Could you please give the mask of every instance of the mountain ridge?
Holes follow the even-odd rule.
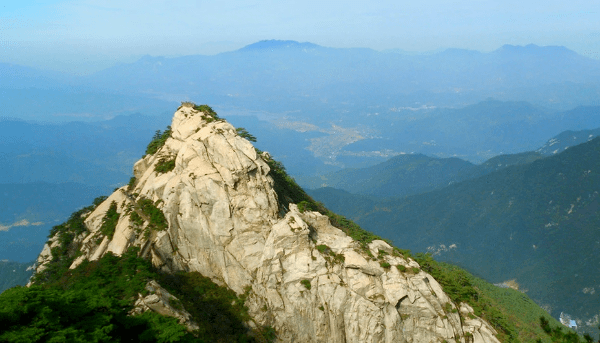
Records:
[[[484,278],[497,283],[514,279],[537,302],[549,309],[556,319],[562,310],[577,319],[580,326],[587,326],[587,331],[596,329],[592,323],[597,312],[594,297],[587,289],[596,288],[600,281],[594,257],[598,250],[597,219],[595,214],[598,207],[598,155],[600,151],[600,139],[596,137],[590,141],[571,147],[559,153],[525,164],[510,166],[483,176],[458,183],[431,192],[400,199],[369,202],[361,201],[359,196],[324,190],[310,192],[333,209],[349,216],[368,229],[404,244],[408,248],[418,251],[430,251],[444,260],[457,264]],[[343,208],[350,204],[350,213]]]
[[[419,269],[419,264],[378,238],[348,223],[345,231],[332,226],[329,218],[318,212],[310,211],[306,202],[288,203],[304,193],[296,184],[275,182],[287,178],[281,165],[271,160],[268,154],[259,152],[230,125],[222,120],[207,106],[183,104],[175,114],[171,129],[155,137],[159,150],[151,151],[134,166],[134,177],[129,186],[122,187],[81,218],[85,225],[73,233],[68,226],[56,227],[39,259],[36,275],[40,281],[57,271],[57,263],[72,269],[108,254],[122,255],[131,247],[139,247],[139,255],[147,258],[159,269],[172,272],[180,270],[198,271],[239,294],[247,294],[246,304],[255,322],[261,325],[273,325],[281,341],[310,341],[344,342],[392,341],[401,337],[411,337],[416,340],[443,339],[462,342],[470,336],[485,342],[498,342],[494,328],[474,315],[472,308],[465,304],[454,304],[432,277]],[[65,251],[68,255],[58,256],[57,251]]]

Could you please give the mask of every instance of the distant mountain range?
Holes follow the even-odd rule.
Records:
[[[335,49],[291,41],[262,41],[239,50],[211,56],[147,57],[84,77],[76,77],[0,63],[0,156],[3,203],[13,202],[0,213],[0,225],[11,229],[0,231],[0,250],[10,259],[26,262],[45,238],[52,221],[62,220],[75,208],[89,204],[89,200],[129,181],[132,163],[142,155],[151,134],[169,124],[173,104],[188,100],[210,104],[237,127],[242,126],[258,138],[257,148],[271,152],[302,183],[317,187],[326,184],[360,194],[352,194],[330,188],[311,192],[332,209],[357,220],[365,227],[398,241],[398,245],[418,251],[430,250],[498,283],[514,279],[534,298],[555,312],[563,310],[579,318],[591,318],[600,288],[593,270],[598,270],[593,228],[597,228],[595,188],[600,182],[595,177],[594,137],[598,131],[574,132],[600,127],[600,61],[582,57],[562,47],[506,46],[490,53],[453,49],[428,55],[411,55],[360,49]],[[37,217],[44,225],[15,225],[25,219],[34,224]],[[47,207],[27,204],[51,200]],[[381,196],[397,196],[394,200],[379,200]],[[384,163],[367,170],[357,168]]]
[[[534,151],[496,156],[478,165],[454,157],[448,158],[440,158],[432,157],[421,154],[404,154],[393,157],[386,161],[369,167],[361,168],[348,168],[316,176],[298,176],[297,180],[304,188],[313,189],[328,187],[344,190],[350,193],[371,196],[378,198],[387,197],[402,197],[426,192],[455,183],[485,175],[512,165],[527,164],[541,158],[559,153],[571,147],[591,140],[600,134],[600,129],[573,131],[567,130],[550,139],[540,148]]]
[[[591,324],[598,313],[600,278],[600,230],[600,218],[596,215],[600,209],[600,137],[570,148],[542,159],[534,154],[525,154],[521,163],[505,167],[489,161],[488,165],[502,167],[497,170],[421,194],[400,198],[380,200],[329,188],[310,191],[311,195],[333,210],[348,216],[364,227],[414,251],[429,251],[440,259],[455,263],[492,282],[499,283],[512,280],[531,297],[546,308],[556,317],[562,312],[568,313],[582,325],[591,320],[588,330],[596,325]],[[570,136],[575,133],[565,133],[558,137]],[[589,139],[589,132],[579,133]],[[497,162],[506,157],[497,157]]]
[[[571,147],[591,140],[596,137],[600,135],[600,127],[599,129],[574,131],[568,130],[562,133],[551,139],[543,146],[536,151],[544,155],[551,155],[559,153]]]
[[[549,138],[565,130],[579,130],[600,127],[599,103],[600,62],[579,55],[562,47],[504,46],[490,53],[455,49],[424,55],[410,55],[362,49],[335,49],[304,42],[270,40],[258,42],[238,50],[210,56],[195,55],[170,58],[146,56],[133,63],[121,64],[88,76],[76,77],[8,64],[0,64],[1,75],[7,76],[0,81],[0,117],[49,122],[96,121],[138,113],[154,116],[167,116],[174,103],[187,100],[209,103],[223,116],[235,122],[235,117],[251,117],[244,126],[261,140],[262,133],[275,127],[280,135],[296,134],[293,141],[281,140],[272,150],[279,150],[278,156],[294,175],[312,175],[343,168],[374,165],[400,153],[418,153],[438,157],[456,157],[479,163],[499,154],[511,154],[535,149]],[[289,158],[306,149],[313,159],[309,168],[297,167],[298,159]]]
[[[408,154],[396,156],[387,161],[368,168],[348,169],[330,173],[321,176],[305,177],[298,177],[298,182],[308,188],[331,187],[344,190],[351,193],[379,197],[402,197],[426,192],[458,182],[488,174],[494,171],[513,165],[529,163],[543,157],[539,152],[527,152],[519,154],[497,156],[479,165],[474,164],[457,158],[434,158],[419,154]]]
[[[424,99],[431,98],[440,105],[454,105],[479,101],[491,96],[505,100],[522,100],[564,109],[583,104],[599,104],[590,98],[591,102],[573,101],[573,96],[580,97],[585,94],[564,93],[559,90],[571,89],[579,84],[596,90],[600,73],[600,62],[579,55],[563,47],[515,46],[506,45],[490,53],[453,49],[430,55],[405,55],[379,52],[368,49],[338,49],[291,41],[262,41],[235,51],[209,56],[189,56],[169,58],[147,56],[134,63],[120,65],[97,73],[87,78],[88,82],[104,88],[139,92],[146,91],[173,94],[184,92],[193,98],[201,94],[210,102],[224,96],[232,96],[238,104],[264,100],[269,103],[283,95],[290,97],[287,102],[303,102],[302,97],[327,98],[329,102],[352,101],[367,104],[380,103],[382,98],[410,94],[411,101],[400,105],[409,106],[415,104],[418,93],[425,93]]]
[[[21,183],[41,181],[54,183],[73,182],[86,183],[91,186],[113,188],[128,181],[133,163],[143,152],[148,143],[147,139],[158,129],[164,129],[168,123],[168,119],[159,117],[143,116],[139,115],[119,116],[107,121],[91,123],[72,122],[59,125],[51,124],[32,123],[13,119],[0,120],[0,163],[4,166],[0,172],[0,179],[4,183]]]

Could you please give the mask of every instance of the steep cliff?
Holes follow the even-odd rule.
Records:
[[[270,159],[268,153],[260,153],[228,123],[206,107],[184,104],[175,112],[170,133],[154,153],[147,155],[135,164],[132,182],[116,191],[91,211],[80,213],[85,225],[73,234],[67,250],[71,270],[86,260],[97,260],[109,252],[119,256],[132,247],[140,247],[140,256],[150,260],[154,266],[165,272],[196,271],[240,294],[244,294],[252,319],[247,325],[271,325],[277,332],[277,340],[284,342],[498,342],[495,330],[485,321],[475,316],[468,304],[454,304],[433,277],[420,269],[419,264],[382,240],[357,241],[332,224],[327,216],[286,201],[276,192],[277,186],[271,174]],[[50,266],[61,242],[56,231],[38,258],[37,273],[41,273]],[[193,330],[194,325],[183,311],[176,315],[166,310],[165,315],[177,316]],[[147,285],[168,300],[171,296],[156,283]],[[138,311],[153,310],[146,298],[140,298]]]

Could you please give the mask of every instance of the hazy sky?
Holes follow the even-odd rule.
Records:
[[[488,51],[494,50],[505,44],[561,45],[592,58],[600,58],[600,0],[556,0],[501,0],[341,1],[307,0],[297,1],[275,0],[256,1],[232,0],[209,1],[173,0],[0,0],[0,61],[78,73],[90,72],[122,62],[130,62],[145,54],[172,56],[196,54],[212,54],[236,49],[260,40],[271,39],[306,41],[329,47],[366,47],[378,50],[396,48],[412,51],[428,51],[452,47]]]

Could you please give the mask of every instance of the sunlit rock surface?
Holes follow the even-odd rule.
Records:
[[[279,207],[268,165],[247,140],[239,136],[233,126],[183,105],[173,116],[171,137],[156,154],[146,156],[135,164],[134,172],[137,182],[132,189],[120,188],[88,215],[85,222],[89,232],[75,239],[80,242],[82,255],[73,262],[72,269],[86,259],[94,261],[109,251],[119,256],[131,246],[141,247],[140,254],[165,271],[196,271],[239,293],[250,292],[246,302],[255,323],[274,326],[281,342],[497,342],[494,329],[483,320],[474,316],[466,304],[453,304],[433,277],[420,270],[415,261],[393,253],[393,248],[383,241],[372,241],[369,246],[371,255],[342,231],[330,225],[328,218],[316,212],[300,212],[295,204],[290,204],[288,213],[279,213]],[[150,230],[150,219],[139,209],[139,200],[150,199],[163,212],[169,226],[165,231]],[[101,233],[102,219],[114,201],[120,216],[112,239]],[[176,161],[174,169],[165,173],[155,172],[156,165],[172,158]],[[51,258],[51,246],[46,246],[38,261],[38,272]],[[151,299],[139,298],[139,309],[161,311],[151,308],[158,295]],[[145,222],[140,227],[131,218],[135,211]],[[178,319],[185,321],[185,315],[179,314]]]

